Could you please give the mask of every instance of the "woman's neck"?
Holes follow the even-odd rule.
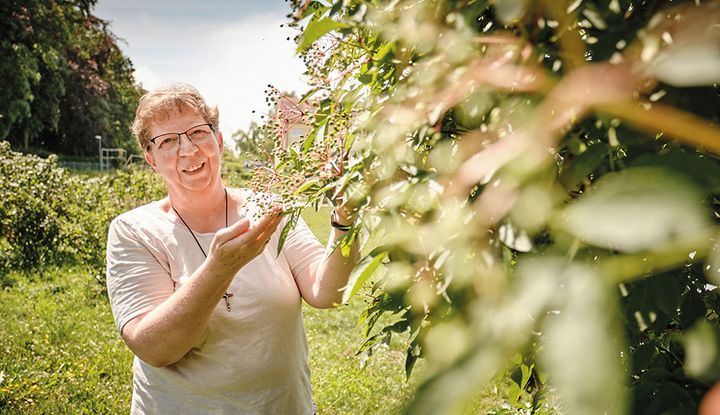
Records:
[[[226,203],[230,203],[227,199],[224,186],[221,184],[210,192],[204,192],[201,194],[194,194],[186,192],[169,192],[168,205],[168,210],[170,214],[175,214],[180,216],[194,232],[205,233],[214,232],[226,226]]]

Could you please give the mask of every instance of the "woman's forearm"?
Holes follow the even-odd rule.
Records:
[[[175,363],[187,354],[202,338],[210,317],[218,302],[229,286],[232,277],[219,277],[218,270],[213,270],[207,259],[185,284],[163,303],[149,312],[137,317],[126,324],[122,332],[123,337],[130,348],[140,359],[154,366],[161,367]]]
[[[303,295],[307,303],[316,308],[330,308],[342,303],[343,292],[353,268],[359,259],[359,250],[357,241],[353,241],[348,257],[344,256],[338,246],[333,253],[324,261],[319,264],[314,271],[314,276],[310,277],[312,282],[308,293]],[[330,236],[329,245],[333,245],[338,240],[345,236],[346,232],[335,229],[333,229]]]

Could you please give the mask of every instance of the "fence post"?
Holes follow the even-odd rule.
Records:
[[[98,141],[99,157],[99,162],[100,170],[103,170],[103,165],[102,142],[102,136],[100,135],[95,135],[95,139],[99,140]]]

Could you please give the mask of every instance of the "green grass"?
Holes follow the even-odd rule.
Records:
[[[412,395],[412,383],[406,383],[404,369],[405,352],[397,345],[391,343],[390,347],[374,355],[362,369],[361,360],[355,353],[363,339],[361,330],[357,328],[355,322],[362,308],[362,301],[352,301],[350,305],[331,310],[317,310],[305,307],[304,316],[309,348],[309,363],[311,368],[314,397],[321,415],[348,414],[397,414]]]
[[[128,412],[131,383],[131,355],[116,332],[103,287],[86,269],[77,268],[44,269],[42,273],[13,275],[16,284],[0,291],[0,400],[0,414],[52,414],[115,413]]]
[[[314,398],[319,408],[318,415],[353,414],[398,414],[404,405],[412,396],[413,382],[406,382],[404,369],[405,351],[398,342],[394,342],[370,358],[365,366],[361,368],[362,358],[356,355],[356,351],[364,339],[361,327],[357,327],[357,319],[365,306],[362,295],[358,295],[350,301],[348,305],[329,310],[318,310],[306,306],[303,312],[309,347],[309,364],[311,369]],[[303,212],[303,218],[314,233],[323,243],[327,240],[330,230],[329,220],[330,208],[321,208],[318,212],[308,209]]]

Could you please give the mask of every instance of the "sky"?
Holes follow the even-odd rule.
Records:
[[[196,87],[209,104],[218,106],[220,113],[220,129],[227,139],[238,129],[247,130],[252,120],[260,121],[260,115],[267,113],[268,108],[265,103],[265,90],[270,83],[283,91],[305,92],[308,88],[302,80],[303,63],[295,54],[295,44],[290,40],[298,33],[285,25],[290,8],[285,0],[175,0],[98,0],[93,15],[110,22],[110,30],[120,39],[119,46],[132,61],[135,71],[135,77],[145,89],[151,89],[174,82],[186,82]]]

